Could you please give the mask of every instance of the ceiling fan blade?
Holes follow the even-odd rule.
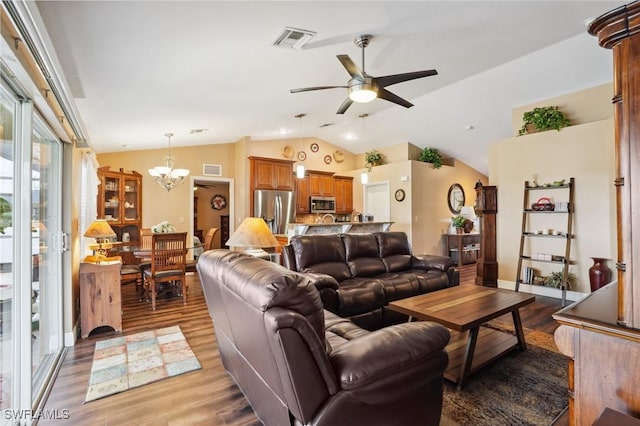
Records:
[[[381,87],[378,89],[378,93],[377,97],[405,107],[409,108],[413,106],[413,104],[406,100],[400,97]]]
[[[290,89],[290,93],[295,93],[311,91],[328,89],[339,88],[349,88],[346,86],[317,86],[315,87],[311,87],[294,89]]]
[[[378,77],[374,79],[379,87],[384,87],[402,82],[425,77],[436,75],[438,74],[436,70],[428,70],[412,72]]]
[[[363,73],[355,64],[348,55],[337,55],[338,60],[339,60],[347,71],[351,76],[351,77],[359,80],[365,82],[365,77]]]
[[[346,110],[350,107],[353,102],[348,96],[343,103],[341,105],[336,113],[337,114],[344,114]]]

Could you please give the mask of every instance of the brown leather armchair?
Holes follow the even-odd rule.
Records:
[[[449,360],[444,348],[449,340],[449,331],[439,324],[427,322],[405,323],[370,332],[323,309],[317,286],[322,287],[324,276],[297,273],[271,262],[227,250],[214,250],[203,253],[197,266],[223,364],[247,398],[260,420],[267,426],[296,425],[438,425],[442,409],[443,373]]]

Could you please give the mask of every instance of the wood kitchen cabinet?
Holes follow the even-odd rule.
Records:
[[[122,169],[113,172],[108,165],[98,169],[98,177],[100,181],[97,200],[98,218],[105,219],[114,230],[116,234],[116,240],[123,241],[124,245],[139,245],[142,211],[142,175],[136,171],[126,172]],[[128,236],[129,242],[123,240],[123,235]]]
[[[351,214],[353,210],[353,177],[333,176],[334,184],[334,189],[336,201],[336,214]]]
[[[256,189],[279,190],[286,190],[290,191],[294,190],[293,161],[256,157],[249,157],[251,164],[251,170],[250,168],[251,178],[252,190]]]
[[[110,326],[117,332],[122,332],[121,284],[120,277],[121,262],[96,264],[82,262],[80,266],[80,299],[81,321],[81,337],[86,339],[92,330],[101,326]]]
[[[334,182],[333,173],[329,172],[309,171],[308,176],[308,180],[309,196],[315,196],[330,197],[335,196],[334,187]]]
[[[310,204],[308,183],[309,181],[308,177],[305,177],[301,179],[296,179],[296,214],[306,214],[310,213]]]

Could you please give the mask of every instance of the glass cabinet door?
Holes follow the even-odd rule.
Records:
[[[140,200],[139,196],[140,192],[138,187],[139,183],[139,179],[131,179],[124,177],[123,197],[124,203],[123,207],[124,211],[124,218],[125,222],[130,221],[138,221],[142,218],[138,217]]]
[[[107,175],[105,174],[103,183],[104,187],[104,217],[107,221],[120,222],[120,178]]]

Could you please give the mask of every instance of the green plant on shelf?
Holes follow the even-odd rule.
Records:
[[[570,120],[559,110],[557,106],[549,106],[545,107],[538,107],[524,113],[523,116],[523,123],[521,128],[518,132],[518,137],[535,131],[542,131],[554,129],[558,131],[563,128],[571,125]]]
[[[561,288],[563,284],[563,275],[562,271],[556,271],[558,272],[553,272],[548,276],[544,278],[544,285],[547,286],[557,288]],[[575,283],[576,285],[577,280],[576,276],[572,273],[568,273],[567,278],[567,289],[571,289],[575,288]]]
[[[459,215],[451,218],[452,224],[454,227],[455,228],[463,228],[466,220],[467,219],[463,216]]]
[[[435,169],[439,169],[443,165],[442,156],[437,149],[426,147],[421,152],[419,157],[420,161],[433,164]]]
[[[365,167],[369,170],[367,171],[371,172],[371,168],[374,166],[380,165],[382,160],[382,154],[378,151],[374,149],[365,153]]]

